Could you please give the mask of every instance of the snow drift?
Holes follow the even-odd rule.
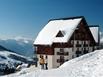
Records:
[[[82,56],[66,62],[58,68],[57,69],[47,70],[38,70],[33,67],[26,69],[14,74],[9,75],[9,77],[15,77],[13,76],[18,77],[103,77],[103,68],[102,70],[103,66],[103,50],[97,50],[94,52],[92,52]],[[4,76],[2,77],[8,77],[6,76],[8,75]]]

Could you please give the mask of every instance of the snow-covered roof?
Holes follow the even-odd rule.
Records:
[[[76,18],[74,19],[68,19],[64,20],[60,19],[61,20],[52,20],[41,30],[36,39],[34,43],[36,45],[40,44],[41,45],[50,45],[55,42],[67,42],[70,38],[76,28],[82,19],[83,18]],[[59,31],[61,31],[65,33],[64,36],[65,37],[56,37],[56,35],[57,35]]]
[[[99,27],[97,26],[91,26],[89,27],[92,34],[96,43],[100,42],[99,41]]]

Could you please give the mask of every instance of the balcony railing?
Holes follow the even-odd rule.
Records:
[[[57,52],[57,55],[65,55],[65,56],[69,55],[69,52]]]
[[[76,47],[81,47],[81,44],[76,44]]]

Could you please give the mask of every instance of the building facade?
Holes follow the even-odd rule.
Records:
[[[78,16],[80,17],[63,18],[50,20],[46,26],[41,30],[36,39],[34,43],[34,46],[36,49],[37,56],[39,60],[38,61],[38,67],[40,67],[40,62],[39,64],[40,58],[41,54],[44,58],[45,61],[45,56],[47,56],[48,69],[55,68],[59,67],[60,65],[69,60],[80,56],[87,53],[91,52],[99,48],[99,26],[93,26],[89,27],[84,17],[82,16]]]

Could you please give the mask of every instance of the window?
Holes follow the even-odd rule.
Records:
[[[79,40],[77,40],[77,44],[79,44]]]
[[[57,37],[64,37],[65,32],[60,30],[56,36]]]
[[[84,54],[88,53],[88,49],[87,51],[85,47],[83,53]]]
[[[62,48],[60,48],[60,52],[64,52],[64,49]]]
[[[80,49],[83,51],[84,49],[85,48]]]
[[[76,46],[78,47],[82,47],[81,46],[80,42],[81,43],[78,39],[77,42]]]
[[[76,53],[77,58],[78,57],[82,54],[81,51],[77,50]]]
[[[57,59],[57,63],[60,63],[60,65],[64,63],[65,61],[64,56],[60,56],[60,59]]]
[[[60,48],[60,52],[57,52],[57,55],[65,55],[65,56],[69,55],[69,52],[64,52],[64,49],[62,48]]]
[[[64,56],[60,56],[60,59],[63,60],[64,60]]]
[[[72,58],[74,58],[74,55],[72,55]]]
[[[88,53],[87,49],[86,51],[85,49],[83,53],[85,54]]]

